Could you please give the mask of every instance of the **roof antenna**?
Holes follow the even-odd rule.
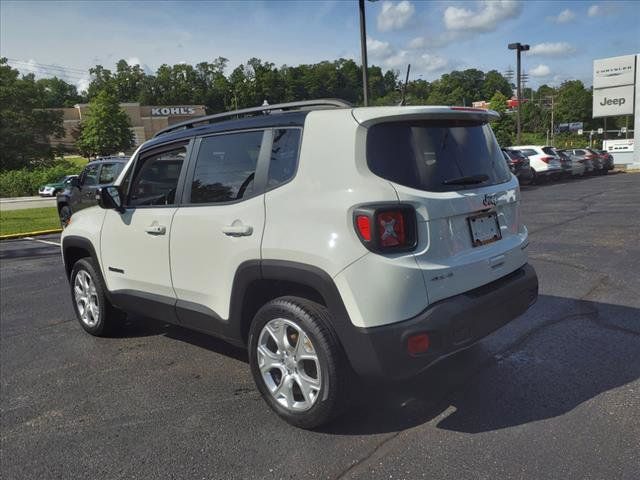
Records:
[[[412,65],[408,64],[405,81],[403,86],[401,100],[399,105],[401,106],[405,106],[406,104],[406,97],[405,99],[409,75],[411,66]]]

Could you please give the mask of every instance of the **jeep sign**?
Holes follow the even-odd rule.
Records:
[[[633,115],[634,93],[634,85],[628,85],[626,86],[598,89],[593,90],[593,118],[623,115]]]
[[[151,116],[183,116],[194,115],[196,112],[195,107],[180,106],[176,107],[151,107]]]

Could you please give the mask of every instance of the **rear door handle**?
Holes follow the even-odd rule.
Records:
[[[149,226],[145,229],[146,233],[153,235],[164,235],[166,232],[166,227],[162,225],[160,225],[154,224]]]
[[[253,233],[253,229],[251,226],[242,224],[241,222],[236,220],[232,225],[223,226],[222,231],[225,235],[237,237],[242,236],[249,236]]]

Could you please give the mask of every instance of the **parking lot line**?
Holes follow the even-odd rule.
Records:
[[[32,237],[24,237],[25,240],[29,240],[47,244],[58,246],[60,246],[60,243],[54,242],[53,241],[37,239]]]

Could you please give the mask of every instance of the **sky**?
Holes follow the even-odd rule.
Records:
[[[9,63],[23,72],[34,72],[39,77],[56,75],[85,89],[88,84],[88,68],[97,64],[111,69],[119,59],[139,64],[151,74],[162,64],[190,63],[194,64],[221,56],[229,59],[229,71],[253,56],[282,66],[347,58],[360,62],[359,15],[357,1],[234,1],[182,2],[160,1],[14,1],[0,0],[0,56],[9,58]],[[404,73],[411,63],[411,79],[420,78],[431,81],[450,71],[471,68],[504,71],[515,66],[515,52],[507,49],[508,42],[528,43],[532,49],[523,56],[523,70],[530,75],[529,85],[536,87],[542,84],[557,85],[568,79],[579,79],[589,86],[592,81],[592,61],[597,58],[640,53],[640,1],[434,1],[365,1],[369,63]]]

